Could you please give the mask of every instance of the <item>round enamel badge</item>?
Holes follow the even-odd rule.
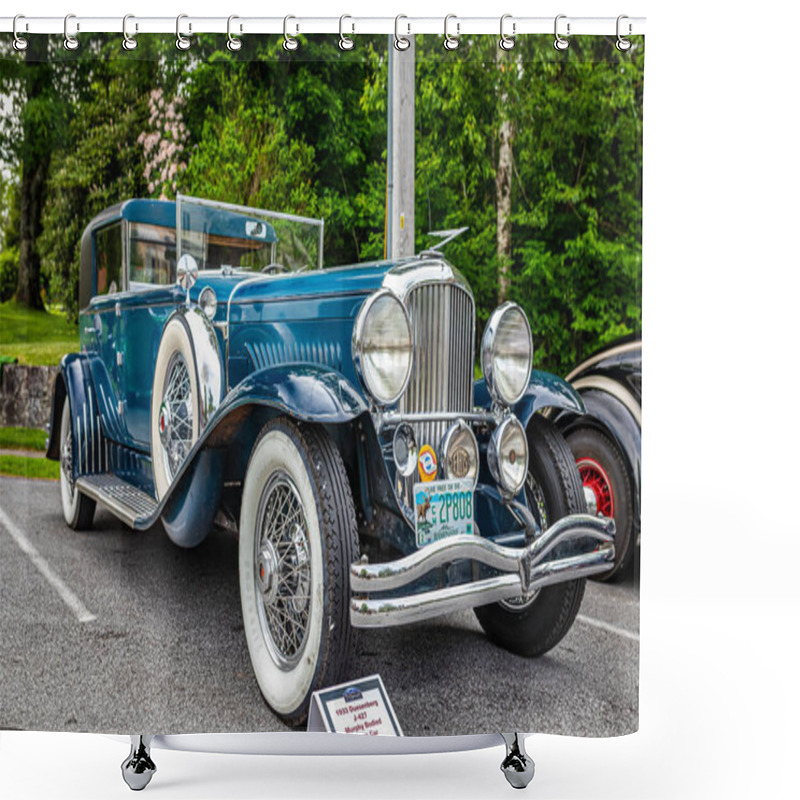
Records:
[[[438,465],[435,452],[430,445],[425,445],[419,450],[418,463],[418,468],[420,477],[423,482],[433,481],[436,477]]]

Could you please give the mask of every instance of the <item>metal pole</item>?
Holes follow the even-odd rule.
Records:
[[[387,254],[388,258],[399,258],[415,254],[415,225],[414,210],[415,188],[415,42],[412,34],[410,47],[403,51],[396,50],[390,37],[389,90],[388,105],[387,182],[388,197]]]

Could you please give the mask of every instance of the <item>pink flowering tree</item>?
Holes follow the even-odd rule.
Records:
[[[142,131],[136,142],[143,147],[145,162],[143,175],[150,195],[161,200],[174,199],[177,193],[178,177],[186,168],[184,153],[188,138],[188,132],[184,123],[181,108],[183,101],[179,96],[170,100],[166,99],[161,88],[151,90],[149,98],[149,130]]]

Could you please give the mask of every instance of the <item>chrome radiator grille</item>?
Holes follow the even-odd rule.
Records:
[[[406,295],[406,304],[411,320],[414,344],[414,357],[411,380],[398,406],[402,414],[429,414],[437,412],[467,412],[472,411],[475,313],[473,297],[461,286],[450,283],[421,284]],[[419,447],[429,443],[439,455],[440,441],[453,420],[412,423]]]

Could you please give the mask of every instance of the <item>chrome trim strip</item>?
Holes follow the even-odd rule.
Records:
[[[356,562],[350,566],[350,588],[353,593],[365,593],[390,591],[411,584],[433,569],[460,559],[469,559],[499,570],[520,575],[522,569],[536,567],[558,545],[564,542],[584,537],[592,538],[602,544],[613,542],[614,523],[612,519],[592,516],[587,514],[576,514],[558,520],[530,545],[523,548],[513,548],[496,544],[490,540],[470,535],[459,535],[445,538],[393,562],[374,564]]]
[[[507,574],[475,582],[422,593],[402,598],[372,599],[352,598],[350,606],[350,623],[355,628],[386,627],[411,623],[454,611],[508,599],[513,599],[551,584],[587,577],[606,571],[613,560],[614,547],[610,543],[595,551],[544,564],[532,569],[529,583],[524,589],[520,575]]]
[[[575,381],[572,385],[576,390],[587,389],[595,389],[603,391],[614,397],[622,403],[632,415],[641,429],[642,424],[641,413],[641,407],[633,395],[618,382],[609,378],[602,376],[588,376]]]
[[[583,370],[592,366],[610,357],[641,349],[642,345],[641,340],[622,344],[601,352],[587,359],[574,368],[565,378],[566,381],[570,382],[574,376],[578,374]]]
[[[499,424],[503,417],[499,414],[495,414],[490,410],[477,409],[472,412],[466,412],[432,411],[428,413],[406,413],[394,411],[385,412],[377,414],[377,421],[378,433],[397,426],[403,423],[442,421],[470,421],[480,424],[485,424],[495,426]]]

